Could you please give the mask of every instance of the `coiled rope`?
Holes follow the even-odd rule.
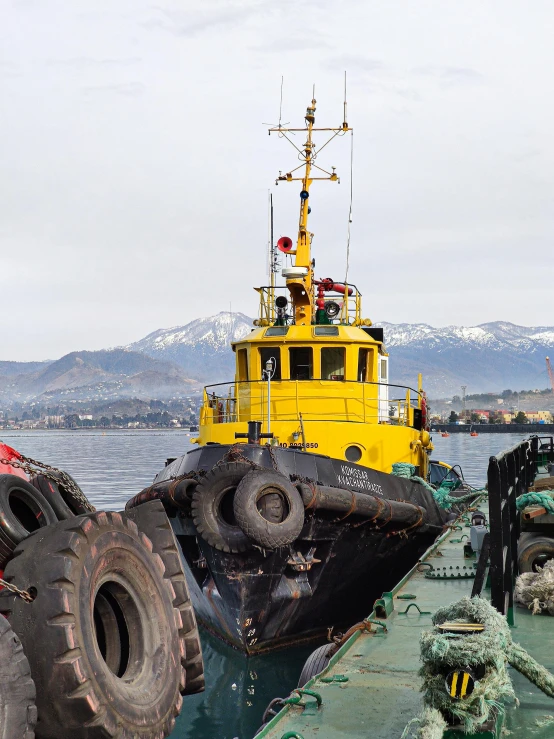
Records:
[[[438,506],[448,510],[455,504],[460,504],[484,495],[488,494],[486,488],[475,489],[471,493],[461,496],[450,496],[450,489],[441,485],[436,489],[421,477],[415,474],[417,468],[410,463],[403,463],[399,462],[392,465],[392,474],[396,476],[416,482],[424,486],[433,496]]]
[[[517,700],[507,669],[508,664],[520,672],[548,696],[554,697],[554,676],[535,660],[518,644],[513,642],[506,619],[481,597],[465,598],[438,610],[433,617],[433,629],[422,633],[420,641],[421,657],[424,664],[419,673],[423,678],[424,708],[420,715],[410,721],[403,732],[402,739],[413,736],[419,739],[439,739],[447,725],[444,715],[453,717],[460,721],[466,733],[473,733],[497,711],[503,711],[502,701]],[[484,674],[474,681],[473,691],[464,697],[453,698],[447,684],[446,677],[450,671],[478,670]],[[444,630],[446,624],[483,624],[484,630],[467,633]]]

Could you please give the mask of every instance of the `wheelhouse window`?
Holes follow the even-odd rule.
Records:
[[[345,378],[345,347],[330,347],[321,349],[321,379],[326,380],[343,381]]]
[[[371,381],[371,371],[369,366],[369,362],[371,354],[371,350],[366,348],[360,348],[358,355],[358,367],[357,378],[359,382],[367,382]]]
[[[281,370],[280,347],[264,347],[259,349],[261,362],[260,369],[260,377],[263,379],[266,363],[272,359],[275,369],[272,380],[281,380]]]
[[[311,347],[298,347],[289,349],[290,367],[290,378],[293,380],[311,380],[313,377],[313,352]]]
[[[237,366],[238,380],[244,382],[249,380],[248,366],[248,357],[246,349],[239,349],[237,353]]]

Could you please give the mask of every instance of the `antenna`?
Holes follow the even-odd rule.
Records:
[[[344,93],[343,116],[343,127],[344,129],[348,128],[347,119],[347,83],[346,72],[345,70],[344,77]]]
[[[274,217],[273,204],[272,193],[270,193],[270,262],[270,282],[272,289],[275,287],[275,282],[276,262],[277,258],[275,250],[274,233]]]
[[[281,128],[282,113],[283,93],[284,76],[283,75],[281,80],[280,97],[279,116],[279,120],[278,127]]]
[[[327,145],[335,138],[342,135],[351,129],[343,124],[337,127],[325,128],[315,128],[316,105],[314,84],[312,90],[312,98],[304,116],[305,126],[301,128],[277,127],[270,128],[268,133],[277,132],[280,138],[285,138],[296,150],[300,164],[285,173],[281,171],[276,179],[276,185],[281,181],[301,183],[299,225],[296,249],[283,248],[282,252],[294,254],[294,263],[286,275],[286,282],[294,305],[296,325],[311,325],[315,302],[313,277],[314,263],[311,257],[311,244],[313,235],[308,229],[308,217],[311,210],[309,202],[311,184],[317,180],[340,181],[334,167],[327,171],[315,163],[316,158]],[[316,150],[312,134],[316,132],[326,132],[330,135],[325,143]],[[306,134],[306,140],[301,149],[289,137],[296,132]]]

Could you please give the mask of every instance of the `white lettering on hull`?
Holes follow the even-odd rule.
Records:
[[[359,488],[380,496],[383,496],[383,490],[381,485],[370,480],[367,471],[345,465],[341,465],[341,470],[342,474],[337,476],[338,478],[339,485],[349,488],[352,487]]]

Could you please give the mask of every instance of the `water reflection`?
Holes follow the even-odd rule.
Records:
[[[172,734],[172,739],[251,739],[259,728],[264,710],[271,699],[277,696],[286,697],[296,685],[303,665],[314,646],[305,646],[256,657],[247,658],[207,632],[202,630],[202,642],[204,653],[207,684],[205,693],[185,698],[183,711]]]

